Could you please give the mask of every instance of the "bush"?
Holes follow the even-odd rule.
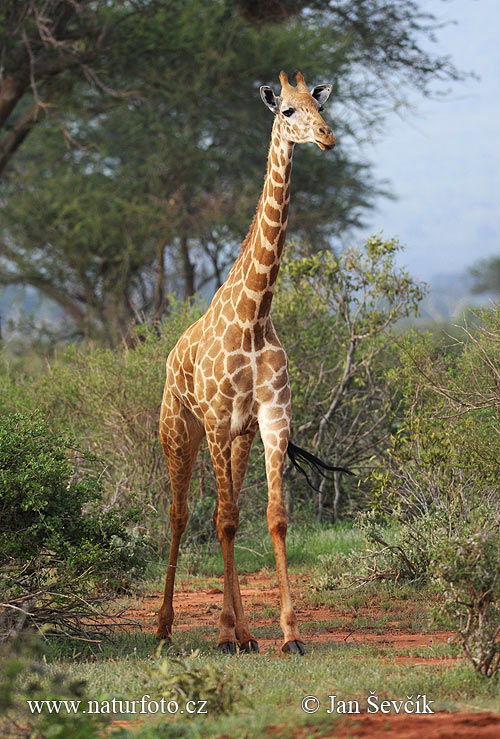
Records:
[[[471,520],[463,523],[462,530],[452,536],[437,552],[433,566],[444,608],[451,617],[458,631],[462,648],[476,671],[489,678],[500,671],[500,643],[496,640],[500,634],[500,518],[490,516],[492,511],[482,508],[474,512]]]
[[[42,739],[52,737],[71,737],[75,739],[96,739],[103,736],[103,729],[109,722],[109,716],[94,715],[81,711],[74,713],[63,708],[59,711],[49,711],[45,706],[40,713],[30,711],[28,701],[84,701],[85,682],[80,680],[69,680],[63,672],[50,672],[44,660],[45,655],[42,644],[33,638],[17,638],[0,645],[0,732],[3,737],[36,737]]]
[[[13,414],[0,419],[0,579],[3,613],[0,620],[4,632],[30,625],[51,624],[55,627],[64,623],[64,632],[77,633],[81,627],[78,623],[85,611],[85,600],[107,589],[121,589],[139,576],[142,568],[144,545],[127,532],[127,526],[137,518],[137,511],[122,512],[112,508],[101,508],[102,488],[95,466],[97,461],[91,455],[79,452],[68,435],[53,432],[40,413],[30,414]]]
[[[158,437],[159,412],[165,378],[165,362],[169,352],[184,329],[199,317],[201,310],[199,305],[181,304],[176,306],[172,298],[172,312],[160,331],[142,326],[138,328],[134,348],[123,346],[113,351],[89,345],[68,347],[46,363],[45,371],[34,377],[12,372],[9,366],[0,367],[0,414],[16,411],[30,412],[39,409],[55,431],[68,432],[78,440],[79,447],[102,458],[106,462],[100,471],[104,502],[126,509],[135,501],[141,508],[140,532],[148,537],[152,547],[162,554],[168,540],[168,502],[170,498],[167,466]]]
[[[377,581],[385,581],[399,583],[405,582],[420,586],[428,583],[432,578],[432,564],[434,558],[449,534],[451,523],[441,511],[431,511],[426,514],[411,520],[399,521],[396,517],[383,521],[374,511],[359,515],[356,524],[364,535],[365,543],[362,549],[339,557],[324,556],[320,558],[320,568],[316,585],[318,590],[333,590],[342,585],[346,586]],[[455,521],[455,525],[459,525],[460,521]]]
[[[500,405],[500,305],[465,318],[461,330],[457,326],[451,344],[447,345],[428,334],[410,333],[402,343],[401,366],[394,370],[394,379],[400,386],[408,412],[389,442],[388,466],[384,469],[379,464],[372,476],[375,509],[403,522],[402,533],[409,540],[400,542],[400,555],[392,547],[385,550],[385,556],[401,558],[402,553],[414,562],[415,542],[410,536],[419,530],[420,567],[435,579],[446,611],[457,627],[464,651],[478,672],[491,677],[500,670],[500,652],[495,640],[499,633],[500,496],[498,486],[500,459],[499,411]]]
[[[206,701],[205,708],[209,715],[220,714],[228,714],[236,710],[244,704],[251,705],[244,692],[244,680],[235,673],[227,673],[222,664],[209,663],[203,664],[199,655],[199,650],[195,650],[189,657],[177,657],[167,656],[161,659],[151,670],[151,678],[158,686],[159,693],[167,700],[188,701]],[[161,646],[157,652],[160,654]]]
[[[335,256],[328,252],[299,256],[288,248],[281,271],[273,317],[279,336],[288,353],[293,403],[294,439],[298,445],[316,451],[320,457],[354,471],[358,477],[358,487],[352,484],[353,480],[335,473],[332,480],[316,479],[316,517],[320,520],[326,513],[331,521],[365,507],[370,494],[366,471],[372,467],[374,457],[383,460],[387,450],[387,438],[394,429],[401,397],[398,386],[392,382],[392,369],[399,363],[395,329],[399,322],[417,311],[424,289],[394,263],[401,247],[396,240],[384,240],[374,235],[359,247],[350,247]],[[293,483],[294,490],[305,489],[305,482],[298,480]]]
[[[500,517],[483,504],[474,509],[467,519],[461,515],[450,516],[442,510],[431,510],[420,516],[398,523],[393,519],[391,528],[380,526],[374,513],[365,514],[358,523],[367,539],[363,549],[346,555],[324,555],[319,557],[315,580],[316,590],[330,590],[378,581],[407,582],[420,585],[432,584],[440,599],[438,611],[446,613],[457,632],[463,651],[477,672],[487,677],[495,676],[500,670],[500,595]]]
[[[500,510],[498,479],[500,472],[500,436],[498,429],[500,399],[499,368],[500,364],[500,306],[488,311],[482,311],[476,316],[474,330],[463,327],[461,339],[453,339],[451,346],[436,342],[434,336],[410,332],[401,343],[401,365],[393,370],[393,382],[401,388],[407,412],[388,442],[388,454],[383,467],[379,460],[372,476],[374,496],[378,509],[387,512],[398,510],[409,515],[418,515],[436,507],[465,517],[486,498],[494,511]]]

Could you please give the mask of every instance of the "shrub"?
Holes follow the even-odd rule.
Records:
[[[385,470],[379,465],[372,476],[376,510],[403,522],[404,537],[422,527],[419,548],[425,555],[422,566],[437,583],[445,609],[456,625],[464,651],[478,672],[491,677],[500,669],[499,650],[495,640],[499,633],[500,497],[498,487],[500,464],[499,410],[500,406],[500,305],[473,315],[472,325],[468,317],[448,347],[428,334],[410,333],[402,343],[401,367],[394,370],[394,378],[399,383],[408,412],[389,442],[388,466]],[[405,556],[416,549],[410,539],[400,544]],[[394,557],[394,547],[384,551]],[[425,529],[426,520],[435,523]]]
[[[454,534],[436,553],[433,566],[444,608],[451,617],[458,631],[460,641],[464,652],[476,671],[489,678],[500,671],[500,643],[496,640],[500,634],[500,517],[491,517],[491,511],[481,508],[473,514],[471,520],[464,523],[461,531]]]
[[[205,708],[210,715],[219,714],[228,714],[236,710],[244,704],[251,705],[244,691],[244,680],[236,673],[228,673],[224,668],[224,664],[210,663],[203,664],[199,654],[199,650],[195,650],[189,657],[177,657],[167,656],[158,661],[151,670],[151,677],[158,686],[159,692],[166,700],[197,701],[206,701]]]
[[[44,660],[44,651],[41,642],[31,638],[15,638],[0,646],[0,732],[3,737],[38,737],[42,738],[57,737],[71,737],[75,739],[96,739],[103,736],[103,730],[110,718],[98,714],[94,715],[81,711],[74,713],[63,708],[59,711],[49,711],[45,706],[40,713],[30,711],[28,701],[83,701],[85,692],[85,682],[80,680],[69,680],[63,672],[50,672]]]
[[[69,433],[77,439],[80,448],[99,456],[106,463],[100,470],[104,502],[126,509],[135,501],[141,508],[141,520],[138,524],[141,533],[146,534],[157,553],[163,553],[168,539],[168,502],[170,497],[167,466],[158,437],[159,412],[165,378],[165,362],[169,352],[184,329],[198,318],[202,307],[185,303],[177,305],[172,297],[172,311],[161,330],[138,327],[134,349],[123,345],[114,351],[89,345],[68,347],[46,362],[45,370],[34,377],[11,371],[9,365],[0,368],[0,414],[16,411],[32,412],[38,408],[54,430]]]
[[[498,429],[500,399],[499,368],[500,358],[500,306],[478,313],[473,331],[465,326],[461,331],[461,339],[453,339],[451,346],[439,343],[430,335],[411,332],[401,342],[401,366],[393,371],[393,381],[400,387],[407,412],[389,441],[388,454],[383,466],[379,460],[372,476],[374,496],[378,509],[387,512],[398,510],[409,515],[418,515],[434,508],[459,513],[466,518],[481,501],[487,499],[493,510],[500,511],[500,498],[497,484],[500,471],[500,436]]]
[[[288,354],[293,403],[294,438],[300,446],[311,449],[333,464],[352,469],[358,476],[358,487],[352,485],[353,480],[335,473],[332,480],[317,479],[316,515],[319,521],[326,512],[333,522],[343,513],[350,513],[366,506],[369,489],[365,479],[375,457],[384,459],[388,436],[393,430],[401,397],[398,386],[392,382],[392,369],[398,362],[395,326],[416,311],[425,290],[394,263],[401,247],[396,240],[384,240],[375,235],[360,246],[347,248],[337,256],[327,252],[297,257],[288,248],[280,274],[280,284],[273,313],[273,320]],[[294,481],[294,489],[306,486],[302,481]]]
[[[95,466],[97,461],[90,455],[79,452],[68,435],[53,432],[40,413],[30,414],[13,414],[0,419],[0,582],[3,599],[0,622],[4,632],[14,628],[47,623],[60,627],[66,633],[77,633],[81,627],[81,618],[88,609],[88,598],[109,589],[123,588],[141,573],[144,545],[128,533],[126,527],[137,518],[137,511],[121,512],[114,508],[101,508],[102,488]]]
[[[411,520],[398,521],[397,517],[383,521],[374,511],[359,515],[356,524],[364,535],[365,543],[362,549],[339,557],[324,556],[320,558],[320,567],[316,584],[318,590],[332,590],[342,585],[346,586],[377,581],[405,582],[421,585],[428,583],[432,577],[432,567],[433,559],[447,537],[451,523],[441,511],[431,511],[426,514]]]
[[[474,509],[467,519],[461,514],[451,516],[442,510],[431,510],[420,516],[386,528],[378,524],[374,513],[364,515],[359,523],[367,540],[362,550],[345,555],[324,555],[319,557],[315,580],[316,590],[335,590],[340,587],[358,585],[376,581],[408,582],[420,585],[433,583],[440,599],[438,611],[445,612],[456,629],[463,651],[478,673],[490,678],[500,671],[500,594],[500,517],[484,504]]]

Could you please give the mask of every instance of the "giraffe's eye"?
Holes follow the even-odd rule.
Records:
[[[289,117],[295,112],[293,108],[289,108],[289,109],[282,111],[283,115]]]

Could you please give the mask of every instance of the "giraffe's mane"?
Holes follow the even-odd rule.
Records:
[[[255,213],[251,223],[248,231],[243,241],[241,242],[240,247],[241,251],[244,252],[250,243],[253,235],[256,229],[257,222],[257,218],[261,204],[261,199],[260,199]]]

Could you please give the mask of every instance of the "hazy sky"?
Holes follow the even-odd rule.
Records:
[[[381,199],[378,210],[368,216],[368,226],[361,235],[381,230],[385,236],[397,235],[406,248],[400,262],[408,267],[413,276],[427,280],[442,272],[460,272],[478,258],[500,253],[500,0],[452,0],[448,2],[422,0],[420,5],[444,19],[455,19],[458,23],[439,32],[439,51],[450,54],[459,69],[475,71],[481,79],[454,84],[450,95],[443,100],[420,99],[415,95],[410,98],[416,109],[405,114],[404,120],[393,116],[386,127],[384,138],[366,153],[375,164],[377,177],[390,180],[393,192],[399,197],[394,203]]]

